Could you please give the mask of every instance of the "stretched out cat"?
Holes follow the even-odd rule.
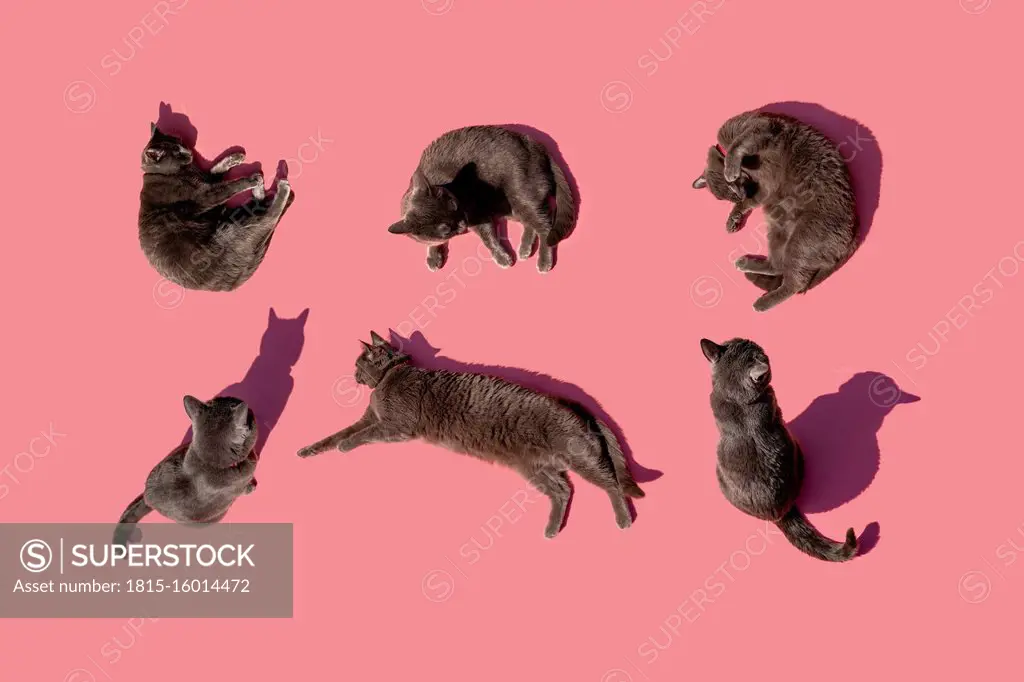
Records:
[[[152,123],[151,138],[142,154],[143,184],[139,217],[139,234],[142,250],[151,264],[163,277],[185,288],[214,291],[231,291],[245,283],[262,263],[277,224],[295,197],[286,178],[278,179],[273,200],[266,199],[263,176],[259,173],[228,181],[224,174],[245,161],[244,152],[229,154],[215,163],[209,172],[204,172],[193,163],[193,154],[178,138],[163,133]],[[253,199],[243,206],[233,208],[226,205],[231,198],[247,190],[252,190]]]
[[[133,500],[122,514],[114,534],[114,543],[127,544],[136,523],[154,509],[175,522],[186,524],[201,524],[217,522],[225,515],[237,497],[254,491],[257,483],[253,475],[260,456],[254,448],[258,435],[258,429],[254,414],[244,402],[236,398],[220,397],[205,403],[191,396],[184,396],[185,409],[192,422],[192,440],[179,446],[152,469],[146,480],[144,492]]]
[[[300,457],[308,457],[336,448],[343,453],[372,442],[396,442],[419,439],[515,469],[551,500],[551,510],[544,536],[554,537],[562,526],[572,491],[565,472],[571,470],[606,491],[611,501],[618,527],[625,529],[631,525],[631,515],[625,497],[641,498],[645,494],[635,483],[620,446],[610,429],[576,403],[542,394],[498,378],[481,374],[417,368],[410,364],[410,357],[394,348],[376,333],[371,332],[372,344],[363,343],[364,349],[356,361],[355,381],[374,389],[366,412],[355,424],[297,452]]]
[[[712,368],[711,406],[720,435],[717,451],[717,478],[723,494],[736,508],[752,516],[775,523],[794,546],[809,555],[822,560],[839,562],[853,558],[857,552],[857,538],[852,528],[847,530],[845,543],[835,542],[823,536],[814,528],[795,504],[803,483],[804,461],[800,447],[786,427],[772,387],[769,360],[761,347],[747,339],[733,339],[721,345],[702,338],[701,347]]]
[[[756,311],[766,311],[797,293],[803,293],[818,285],[851,257],[857,245],[858,217],[848,169],[837,147],[816,129],[788,116],[761,112],[745,112],[726,121],[718,132],[719,145],[709,148],[705,170],[692,184],[697,189],[707,187],[716,198],[735,203],[725,224],[728,232],[739,230],[747,214],[755,207],[762,205],[768,226],[769,256],[745,255],[734,264],[751,281],[766,292],[753,304]]]
[[[389,227],[390,233],[405,234],[428,246],[427,267],[433,271],[443,267],[448,257],[448,240],[471,230],[480,237],[501,268],[512,266],[513,258],[495,234],[495,219],[510,216],[525,227],[518,253],[521,258],[529,258],[539,237],[538,271],[549,272],[554,264],[556,245],[573,230],[576,220],[576,206],[571,188],[562,169],[542,144],[525,135],[500,126],[475,126],[453,130],[444,134],[425,149],[401,202],[402,219]],[[555,200],[554,212],[550,206],[552,196]]]

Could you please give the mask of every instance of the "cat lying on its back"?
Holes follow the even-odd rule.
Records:
[[[642,498],[645,493],[636,485],[620,446],[610,429],[576,403],[542,394],[495,377],[473,373],[423,369],[411,366],[409,356],[402,353],[371,331],[372,344],[366,344],[356,363],[356,381],[373,389],[367,411],[355,424],[299,451],[299,457],[309,457],[335,448],[344,453],[364,444],[419,439],[515,469],[550,499],[552,507],[544,535],[554,537],[562,526],[572,491],[565,472],[571,470],[606,491],[611,501],[618,527],[626,529],[633,521],[625,497]]]
[[[471,230],[480,237],[500,267],[507,268],[514,262],[496,235],[494,223],[497,218],[510,216],[523,225],[524,230],[519,250],[519,258],[528,258],[539,240],[537,270],[547,272],[554,266],[555,246],[572,231],[576,221],[576,207],[572,191],[564,172],[542,144],[525,135],[500,126],[473,126],[448,132],[430,144],[424,151],[402,200],[402,219],[389,227],[390,233],[405,234],[428,246],[427,266],[432,271],[444,266],[448,256],[448,240]],[[550,206],[552,196],[555,200],[554,212]]]
[[[127,544],[135,524],[151,511],[156,510],[173,521],[185,524],[213,523],[223,518],[237,497],[255,490],[257,483],[253,476],[259,457],[254,448],[259,431],[253,413],[243,401],[228,397],[215,398],[205,403],[191,396],[184,396],[185,409],[192,422],[193,436],[191,441],[178,447],[153,468],[146,480],[144,492],[133,500],[122,514],[114,536],[114,543]]]
[[[797,293],[804,293],[819,284],[847,261],[856,249],[858,222],[849,171],[837,147],[821,133],[812,127],[785,115],[747,111],[728,120],[718,131],[718,144],[708,151],[705,171],[693,182],[694,189],[708,188],[716,198],[735,203],[725,225],[728,232],[739,230],[746,215],[755,207],[762,205],[768,226],[769,256],[746,255],[736,260],[736,266],[751,281],[766,292],[753,304],[756,311],[766,311]]]
[[[161,133],[153,123],[151,130],[152,136],[142,155],[143,185],[139,218],[139,234],[142,250],[151,264],[163,277],[185,288],[214,291],[232,291],[245,283],[262,263],[277,224],[294,199],[289,183],[285,178],[278,179],[276,193],[270,201],[265,198],[264,181],[260,172],[235,180],[226,180],[224,174],[244,162],[244,153],[230,154],[216,163],[208,174],[193,165],[193,154],[178,138]],[[253,199],[243,207],[231,208],[225,205],[231,198],[247,190],[252,190]]]

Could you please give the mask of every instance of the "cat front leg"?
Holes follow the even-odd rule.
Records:
[[[428,269],[433,272],[442,269],[447,261],[449,253],[449,244],[446,242],[440,244],[428,246],[427,265]]]
[[[255,490],[257,486],[257,482],[254,477],[247,485],[242,494],[250,494]]]
[[[381,422],[376,422],[344,437],[338,444],[338,450],[342,452],[348,452],[362,445],[378,442],[400,442],[411,440],[411,436]]]
[[[513,262],[513,258],[505,249],[496,234],[493,223],[489,222],[469,227],[473,232],[479,236],[490,252],[496,264],[503,269],[511,266]]]
[[[198,202],[202,210],[208,210],[223,204],[236,195],[247,190],[253,190],[254,197],[258,191],[263,192],[263,174],[256,173],[247,177],[231,181],[219,182],[208,186],[207,190],[199,197]]]
[[[741,257],[735,261],[735,267],[742,272],[760,274],[772,276],[781,274],[775,266],[768,259],[763,256],[747,254]]]
[[[743,225],[744,221],[747,216],[757,205],[756,199],[747,198],[736,203],[728,216],[726,223],[726,228],[728,233],[733,233],[739,230]]]
[[[215,163],[212,167],[210,172],[213,174],[223,174],[232,168],[242,164],[245,160],[245,152],[237,152],[235,153],[229,154]]]
[[[764,146],[770,141],[772,136],[765,130],[754,129],[735,141],[725,154],[723,175],[727,181],[734,182],[740,178],[742,161],[745,156],[757,155]]]
[[[302,448],[297,453],[299,457],[305,458],[319,454],[327,451],[336,449],[342,440],[352,434],[376,422],[377,418],[369,407],[362,417],[350,426],[309,446]]]

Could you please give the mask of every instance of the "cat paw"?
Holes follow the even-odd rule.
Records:
[[[559,532],[560,528],[549,525],[544,532],[545,537],[549,539],[556,537]]]
[[[625,530],[631,527],[632,523],[632,519],[628,516],[623,517],[616,517],[616,523],[621,530]]]
[[[222,174],[235,167],[242,164],[245,160],[245,152],[236,152],[225,157],[216,163],[211,170],[212,173],[217,174]]]
[[[757,312],[765,312],[769,310],[777,304],[771,300],[764,301],[765,297],[761,297],[755,301],[752,307]]]
[[[742,272],[771,275],[771,273],[765,271],[765,266],[767,259],[758,256],[746,255],[736,260],[734,264],[737,269]]]
[[[521,243],[518,251],[518,255],[520,259],[527,259],[533,254],[534,242],[536,240],[532,240],[528,241],[524,241]]]
[[[742,227],[743,221],[745,216],[742,214],[730,214],[726,222],[726,229],[728,233],[733,233],[737,231]]]
[[[432,253],[428,255],[426,262],[428,270],[434,272],[439,270],[444,267],[447,259],[447,253]]]
[[[311,446],[300,449],[297,453],[297,456],[301,458],[307,458],[313,456],[317,454],[316,450]]]
[[[252,195],[255,200],[261,201],[265,199],[265,190],[264,181],[261,174],[257,179],[256,183],[252,190]]]
[[[538,260],[537,265],[537,271],[543,274],[550,272],[553,269],[554,263],[552,258],[548,257],[541,256]]]
[[[246,487],[244,493],[246,494],[250,494],[257,488],[257,483],[256,479],[252,479]]]
[[[500,250],[493,253],[494,262],[503,269],[507,269],[513,265],[513,257],[504,250]]]

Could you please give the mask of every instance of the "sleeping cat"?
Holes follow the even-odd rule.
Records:
[[[220,397],[205,403],[191,396],[184,396],[185,409],[192,422],[193,439],[175,449],[153,468],[147,478],[143,493],[133,500],[123,513],[114,535],[114,543],[127,544],[136,523],[151,511],[156,510],[173,521],[184,524],[200,524],[217,522],[225,515],[237,497],[253,492],[258,484],[253,476],[259,457],[254,448],[258,433],[256,419],[246,403],[236,398]]]
[[[800,447],[788,431],[771,385],[771,372],[768,358],[760,346],[746,339],[733,339],[721,345],[702,338],[701,347],[712,368],[711,406],[720,435],[717,451],[717,477],[721,491],[735,507],[752,516],[775,523],[794,546],[811,556],[828,561],[847,561],[857,554],[857,539],[852,528],[847,530],[845,543],[839,543],[822,536],[809,522],[795,504],[803,483],[804,463]]]
[[[231,291],[245,283],[262,263],[277,224],[295,197],[287,180],[280,177],[272,200],[266,200],[263,176],[259,173],[228,181],[224,174],[245,161],[243,153],[233,153],[216,162],[208,173],[201,170],[193,163],[193,154],[178,138],[161,133],[154,123],[151,127],[152,136],[142,155],[143,185],[139,218],[139,233],[142,249],[150,263],[163,277],[185,288],[214,291]],[[250,189],[254,198],[242,207],[228,207],[226,203],[236,195]]]
[[[755,207],[762,205],[768,226],[769,256],[745,255],[734,264],[751,281],[766,292],[753,304],[756,311],[766,311],[797,293],[804,293],[819,284],[849,259],[856,248],[858,225],[855,202],[848,169],[837,147],[816,129],[784,115],[748,111],[730,119],[718,131],[719,145],[709,148],[705,170],[692,184],[697,189],[707,187],[716,198],[735,203],[725,225],[728,232],[739,230],[746,215]]]
[[[343,453],[372,442],[397,442],[419,439],[515,469],[551,500],[551,509],[544,536],[554,537],[562,526],[572,491],[565,472],[571,470],[606,491],[614,509],[617,525],[624,530],[632,524],[626,497],[639,498],[645,495],[634,481],[618,442],[609,428],[576,403],[542,394],[498,378],[481,374],[417,368],[410,364],[410,358],[371,331],[372,345],[363,343],[364,349],[356,361],[355,381],[374,389],[366,412],[355,424],[298,452],[299,457],[308,457],[336,448]]]
[[[576,208],[573,194],[562,168],[552,159],[544,146],[526,135],[498,126],[474,126],[450,131],[431,143],[424,151],[401,202],[402,219],[389,227],[390,233],[405,234],[428,246],[427,267],[434,272],[444,266],[448,256],[448,240],[471,230],[480,237],[498,265],[503,268],[511,267],[513,259],[496,235],[494,221],[507,216],[523,224],[524,231],[519,249],[520,258],[529,258],[539,237],[538,270],[543,273],[552,270],[556,245],[572,231],[576,220]],[[551,196],[555,199],[554,211],[550,206]]]

